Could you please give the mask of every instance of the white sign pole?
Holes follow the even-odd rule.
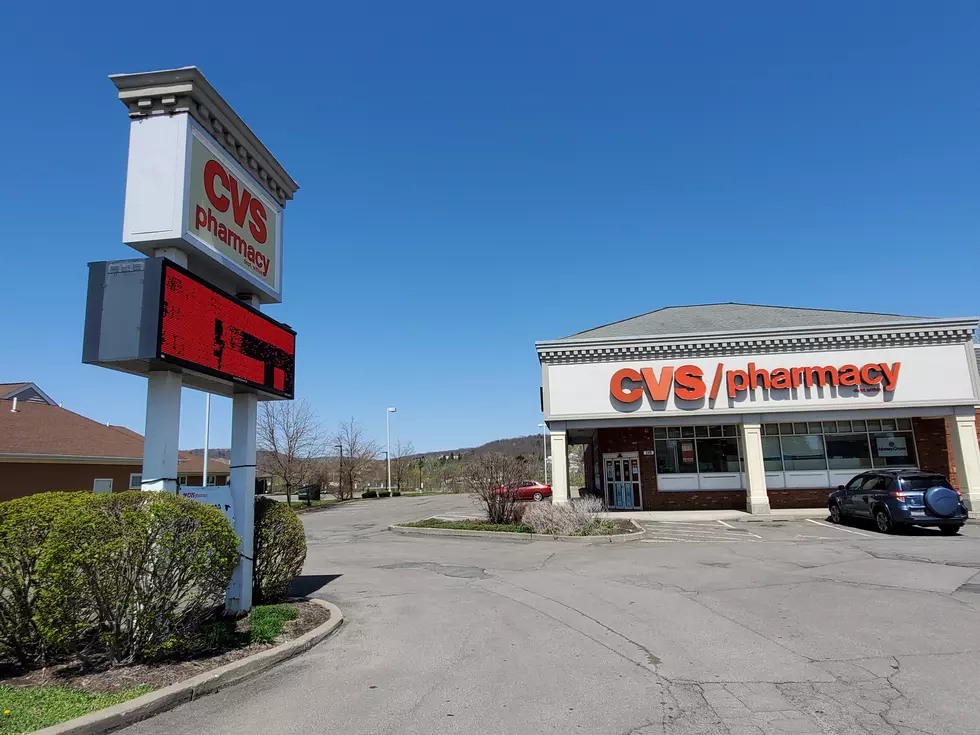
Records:
[[[164,371],[153,371],[148,374],[145,432],[141,490],[177,493],[178,452],[181,390],[182,381],[180,373]]]
[[[226,610],[235,614],[248,612],[252,606],[252,590],[253,578],[255,479],[257,424],[257,395],[244,393],[233,395],[230,478],[232,502],[235,511],[234,530],[240,539],[239,554],[239,563],[234,572],[226,597]],[[258,297],[251,295],[239,295],[239,299],[259,309]]]
[[[226,597],[226,610],[235,614],[247,612],[252,606],[253,558],[254,540],[254,498],[256,451],[257,397],[253,394],[235,394],[233,398],[231,450],[231,496],[235,513],[234,530],[240,539],[239,554],[239,563],[234,572]]]

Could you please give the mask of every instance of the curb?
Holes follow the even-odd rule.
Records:
[[[454,537],[485,538],[514,541],[524,543],[552,541],[558,543],[584,544],[607,543],[624,543],[638,540],[647,532],[632,519],[631,521],[637,532],[596,536],[559,536],[548,534],[544,534],[448,529],[424,528],[414,528],[397,525],[388,526],[389,531],[405,535],[428,536],[449,536]]]
[[[308,650],[325,639],[343,623],[343,612],[336,606],[321,599],[309,598],[310,602],[321,605],[330,611],[330,620],[296,639],[201,674],[123,703],[36,731],[31,735],[98,735],[122,728],[172,709],[181,704],[215,692],[265,671],[277,664]]]

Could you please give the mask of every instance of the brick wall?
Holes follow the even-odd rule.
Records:
[[[799,489],[767,489],[771,509],[808,508],[814,508],[827,507],[830,494],[835,491],[837,487],[831,488]]]
[[[141,473],[141,465],[112,465],[41,463],[0,463],[0,502],[44,491],[71,490],[83,490],[92,491],[95,478],[113,478],[113,491],[128,490],[130,473]]]
[[[912,421],[919,466],[922,469],[947,475],[952,483],[956,488],[955,464],[947,426],[945,418],[914,418]]]

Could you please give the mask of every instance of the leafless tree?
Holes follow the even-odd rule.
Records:
[[[400,440],[396,440],[392,453],[391,464],[392,477],[396,490],[401,491],[402,480],[406,482],[406,486],[408,486],[410,470],[413,466],[417,466],[414,446],[411,441],[403,442]]]
[[[349,421],[341,422],[331,442],[335,449],[339,446],[338,459],[340,466],[340,482],[336,491],[331,490],[339,500],[345,500],[353,497],[357,484],[362,481],[366,473],[375,461],[379,452],[379,447],[377,443],[365,437],[363,427],[352,417]]]
[[[526,472],[525,463],[515,458],[498,453],[489,453],[468,459],[464,464],[462,470],[462,480],[464,485],[485,511],[489,522],[497,524],[509,524],[519,522],[525,507],[519,499],[517,492],[512,489],[512,485],[522,479]]]
[[[304,399],[297,401],[267,401],[260,404],[257,429],[257,444],[262,453],[262,470],[283,486],[286,492],[287,502],[291,502],[292,491],[309,480],[314,469],[315,459],[324,453],[323,433],[315,413],[309,402]]]

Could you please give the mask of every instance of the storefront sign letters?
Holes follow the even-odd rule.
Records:
[[[676,399],[689,401],[700,400],[707,395],[713,400],[717,398],[724,380],[728,398],[736,398],[739,394],[761,388],[766,391],[818,387],[852,387],[857,392],[895,391],[902,362],[868,363],[862,366],[847,364],[840,366],[809,366],[768,369],[757,367],[754,362],[749,362],[745,369],[725,370],[724,363],[718,363],[709,388],[703,369],[695,365],[667,366],[657,371],[652,368],[623,368],[615,372],[610,381],[610,394],[621,403],[633,403],[642,399],[645,390],[653,402],[666,402],[672,389]]]

